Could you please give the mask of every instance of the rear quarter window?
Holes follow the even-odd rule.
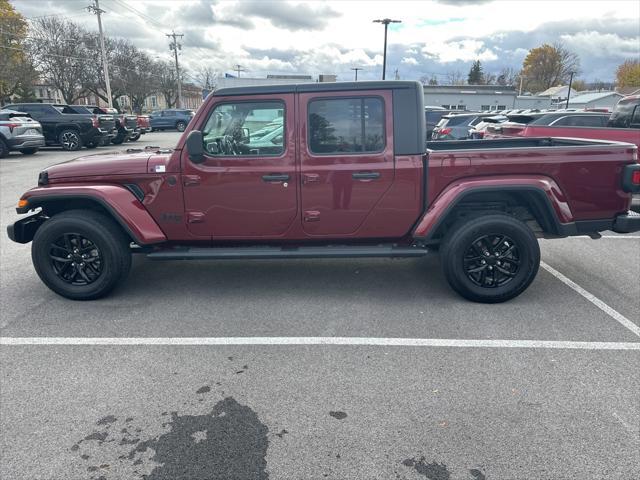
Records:
[[[449,127],[469,124],[470,121],[477,117],[472,117],[464,115],[455,115],[447,118],[443,118],[438,125],[440,127],[445,126],[445,125]]]

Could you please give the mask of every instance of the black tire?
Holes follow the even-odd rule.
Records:
[[[134,132],[129,138],[128,140],[132,142],[134,142],[140,139],[141,135],[141,133],[139,132]]]
[[[83,144],[81,137],[78,131],[73,129],[64,129],[59,135],[58,140],[61,145],[63,150],[68,151],[77,151],[82,148]]]
[[[100,213],[87,210],[71,210],[56,215],[47,221],[37,230],[32,243],[32,260],[36,271],[41,280],[54,292],[64,297],[74,300],[93,300],[107,295],[117,284],[125,279],[131,267],[130,241],[119,226],[111,219]]]
[[[182,121],[178,121],[176,124],[176,128],[179,132],[183,132],[186,128],[186,123]]]
[[[124,133],[120,133],[120,131],[116,136],[112,138],[111,143],[118,145],[123,143],[125,140],[126,135]]]
[[[85,147],[88,149],[93,149],[98,147],[98,143],[94,141],[93,141],[85,143]]]
[[[28,148],[20,150],[21,153],[25,155],[32,155],[38,152],[39,150],[39,148]]]
[[[4,158],[9,155],[9,149],[5,142],[1,137],[0,140],[0,158]]]
[[[536,276],[540,262],[540,251],[538,242],[532,230],[524,223],[507,215],[495,214],[464,221],[453,226],[445,236],[440,246],[440,253],[443,270],[446,278],[451,287],[462,296],[470,300],[483,303],[500,303],[518,296],[530,285]]]

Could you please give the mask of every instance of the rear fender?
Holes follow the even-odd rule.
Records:
[[[500,176],[498,177],[483,177],[469,178],[452,183],[440,193],[417,224],[413,231],[413,237],[423,240],[430,240],[455,206],[470,194],[494,191],[504,193],[531,193],[536,202],[536,207],[544,218],[543,226],[553,234],[562,235],[567,231],[562,224],[569,224],[575,220],[564,194],[553,179],[543,176],[529,176],[525,177],[511,176]]]
[[[145,245],[164,242],[168,239],[153,218],[133,193],[126,188],[118,185],[78,185],[55,185],[35,188],[26,192],[21,199],[27,201],[26,206],[17,208],[16,212],[20,214],[41,207],[46,211],[48,206],[56,205],[56,210],[60,211],[61,204],[63,210],[75,209],[74,201],[93,203],[104,209],[129,235],[133,241],[140,245]]]

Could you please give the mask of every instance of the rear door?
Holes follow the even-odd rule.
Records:
[[[295,161],[294,94],[277,95],[259,95],[247,97],[221,97],[214,105],[207,119],[196,128],[203,132],[205,163],[195,164],[189,160],[185,149],[183,153],[183,182],[188,228],[194,235],[213,237],[213,239],[276,238],[284,235],[298,218],[297,187],[299,180]],[[263,144],[251,135],[274,123],[279,123],[285,131],[278,142]]]
[[[350,92],[332,93],[330,98],[318,93],[302,93],[299,98],[300,152],[301,174],[301,203],[303,229],[308,235],[331,236],[356,234],[359,228],[393,182],[394,176],[392,101],[391,91],[368,92],[360,95]]]

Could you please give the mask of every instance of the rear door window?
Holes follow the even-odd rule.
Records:
[[[361,97],[357,98],[325,99],[310,101],[308,107],[308,144],[310,152],[318,154],[347,153],[381,152],[385,146],[384,123],[385,116],[383,99],[375,97]]]

